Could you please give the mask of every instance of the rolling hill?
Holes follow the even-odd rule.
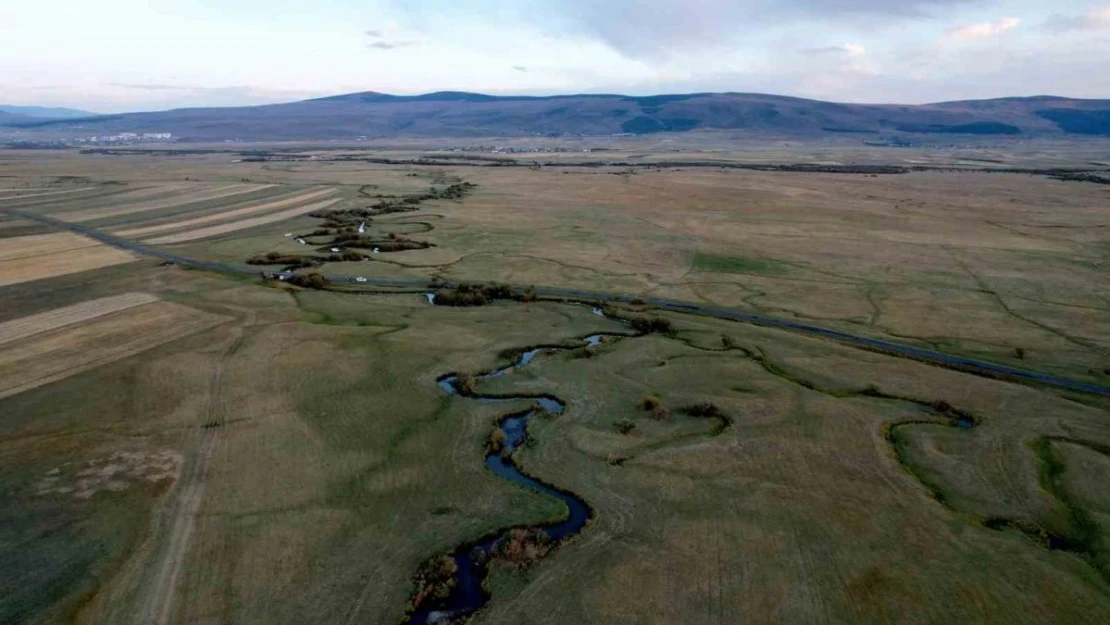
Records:
[[[6,113],[37,118],[50,118],[54,119],[77,118],[96,116],[96,113],[74,109],[58,107],[24,106],[0,105],[0,113]]]
[[[460,92],[440,92],[412,97],[364,92],[289,103],[247,107],[182,109],[58,120],[14,120],[0,123],[25,130],[77,136],[118,132],[171,132],[181,139],[198,141],[247,140],[340,139],[411,136],[500,136],[644,134],[713,129],[768,136],[814,136],[841,134],[897,136],[946,135],[1024,136],[1110,135],[1110,100],[1080,100],[1048,96],[912,105],[878,105],[844,104],[764,94],[710,93],[645,96],[599,95],[531,96],[497,96]]]

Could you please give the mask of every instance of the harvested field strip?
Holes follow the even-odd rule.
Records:
[[[274,185],[238,184],[236,185],[224,186],[192,194],[187,194],[169,199],[153,201],[130,206],[89,209],[66,214],[59,215],[58,218],[71,222],[84,222],[98,219],[128,215],[180,206],[193,203],[223,198],[247,193],[271,187]]]
[[[196,199],[159,210],[121,216],[111,216],[81,223],[101,230],[109,231],[167,224],[195,217],[209,215],[216,212],[233,210],[250,205],[285,197],[297,191],[290,191],[282,186],[265,186],[240,192],[230,196]]]
[[[235,210],[208,215],[171,223],[117,231],[113,233],[119,236],[127,237],[142,236],[180,229],[192,228],[209,224],[217,223],[244,216],[292,206],[337,193],[336,189],[326,188],[303,193],[280,200],[250,206]]]
[[[97,269],[136,261],[137,257],[128,252],[102,245],[59,254],[52,254],[16,259],[0,262],[0,286],[4,286]]]
[[[55,276],[79,272],[133,261],[137,258],[129,252],[108,246],[86,237],[70,233],[53,233],[6,238],[0,246],[0,286],[32,281]]]
[[[100,317],[84,323],[41,333],[8,343],[0,354],[0,398],[14,395],[141,352],[225,322],[230,318],[202,312],[182,305],[159,301]]]
[[[174,183],[154,186],[132,187],[121,187],[118,193],[107,196],[92,198],[77,205],[64,199],[60,200],[65,203],[57,205],[43,205],[43,211],[70,211],[90,209],[96,206],[104,207],[115,206],[125,203],[184,194],[193,190],[210,189],[213,185],[200,185],[192,183]]]
[[[0,345],[66,326],[84,322],[99,317],[126,310],[134,307],[159,301],[158,297],[144,293],[129,293],[121,295],[92,300],[5,322],[0,324]]]
[[[183,242],[210,237],[256,226],[285,220],[318,210],[322,210],[331,206],[340,201],[336,198],[284,211],[196,230],[160,237],[144,241],[144,243],[155,244],[167,244]]]
[[[10,197],[0,198],[0,204],[11,202],[37,198],[82,192],[87,192],[97,190],[103,190],[99,187],[81,187],[81,188],[53,191],[42,193],[36,193],[25,195],[19,195]]]
[[[12,238],[6,241],[0,249],[0,262],[52,253],[98,246],[102,244],[94,240],[79,235],[63,232]]]

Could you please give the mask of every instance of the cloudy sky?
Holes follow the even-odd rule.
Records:
[[[212,0],[5,0],[0,7],[0,103],[77,107],[102,112],[277,102],[356,91],[410,94],[441,90],[539,94],[598,92],[641,94],[700,91],[768,92],[840,101],[909,103],[1017,95],[1048,94],[1110,98],[1110,0],[768,0]]]

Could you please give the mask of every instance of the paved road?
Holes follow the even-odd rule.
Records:
[[[1110,396],[1110,387],[926,349],[885,340],[840,331],[793,320],[762,315],[738,310],[679,301],[555,287],[534,287],[540,297],[589,302],[606,302],[627,303],[636,299],[663,310],[702,315],[788,330],[841,342],[862,348],[980,375],[1034,383],[1071,391]],[[89,227],[65,222],[47,216],[21,210],[0,208],[1,212],[79,233],[113,246],[178,264],[187,267],[229,274],[249,276],[258,275],[258,271],[217,262],[192,259],[111,235]],[[374,286],[395,287],[430,288],[428,281],[379,278],[369,278],[365,284]],[[346,276],[327,276],[334,281],[344,282],[350,279]],[[513,287],[520,293],[524,287]]]

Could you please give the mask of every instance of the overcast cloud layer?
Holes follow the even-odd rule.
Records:
[[[193,106],[256,104],[359,91],[410,93],[446,90],[539,94],[582,92],[658,93],[700,91],[769,92],[839,101],[915,103],[959,99],[1042,94],[1110,98],[1110,1],[968,0],[501,0],[317,0],[311,4],[292,0],[44,0],[19,2],[0,5],[0,103],[69,106],[107,112]]]

